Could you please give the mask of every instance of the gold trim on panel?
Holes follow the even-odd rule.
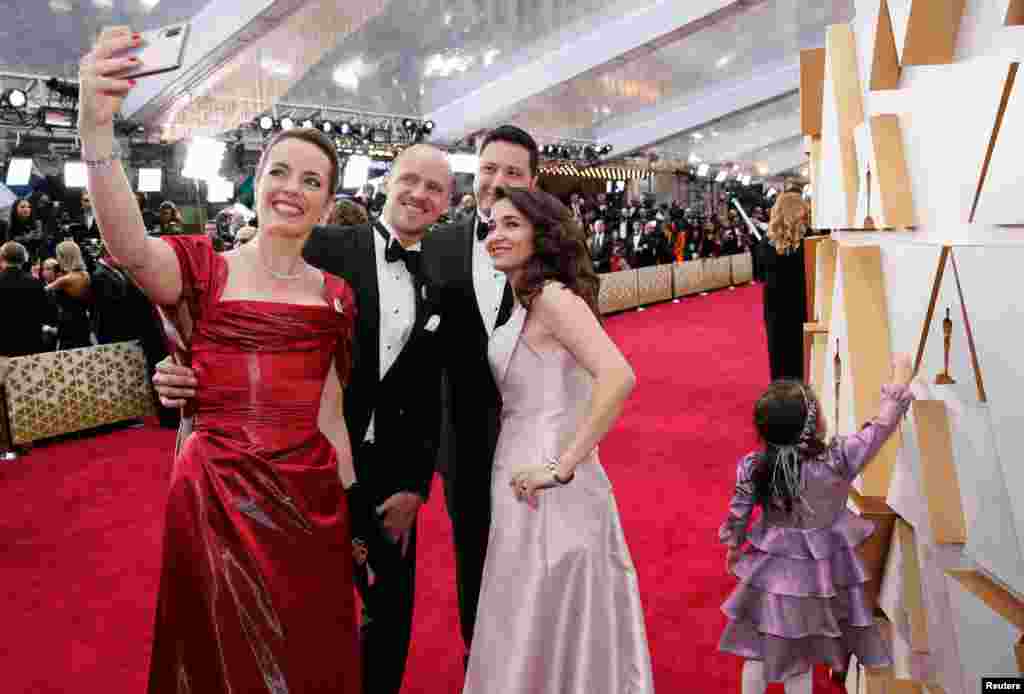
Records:
[[[946,403],[940,400],[917,400],[911,405],[922,465],[922,479],[932,535],[937,544],[965,544],[967,540],[966,522],[962,505],[960,484],[953,456],[952,438]]]
[[[977,569],[946,569],[947,573],[961,584],[963,588],[974,595],[1005,620],[1019,630],[1024,631],[1024,601],[1022,601]]]
[[[911,6],[902,55],[902,65],[925,65],[948,64],[954,62],[957,39],[965,7],[966,0],[913,0]]]
[[[855,220],[859,190],[859,170],[855,139],[855,130],[864,120],[864,106],[857,62],[856,41],[852,28],[849,24],[836,24],[828,27],[826,37],[828,67],[833,81],[833,94],[826,94],[825,97],[834,99],[838,116],[841,165],[843,187],[847,200],[847,214],[846,226],[852,228],[856,226]]]
[[[901,70],[892,23],[891,16],[887,0],[881,0],[876,31],[869,86],[870,90],[888,90],[897,89],[901,75]]]
[[[1003,122],[1008,103],[1012,92],[1020,63],[1011,63],[1004,87],[1003,93],[996,116],[992,133],[979,177],[969,219],[973,223],[982,191],[986,180],[991,160]]]
[[[870,123],[870,130],[880,194],[886,227],[912,227],[916,225],[913,199],[899,118],[896,114],[872,116]]]
[[[815,136],[821,136],[824,89],[824,79],[826,51],[821,49],[806,49],[800,51],[800,106],[801,130],[804,135]]]
[[[902,585],[904,602],[910,625],[910,645],[912,651],[920,653],[929,651],[927,616],[923,594],[923,579],[917,550],[916,533],[912,527],[901,518],[897,518],[894,525],[894,541],[899,542],[902,559]]]

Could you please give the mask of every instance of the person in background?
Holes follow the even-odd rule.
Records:
[[[602,219],[597,219],[594,223],[593,232],[589,240],[590,252],[595,271],[599,273],[609,272],[612,243],[612,239],[606,230],[606,222]]]
[[[467,193],[462,196],[459,205],[454,214],[453,223],[460,224],[470,223],[475,217],[477,213],[476,208],[476,200],[472,193]]]
[[[18,242],[9,241],[0,246],[0,299],[4,308],[4,328],[0,333],[0,357],[16,357],[45,352],[43,329],[44,325],[56,323],[55,311],[41,281],[32,277],[26,270],[29,259],[27,249]]]
[[[255,227],[246,225],[242,227],[237,231],[235,240],[236,242],[236,246],[240,246],[245,244],[252,240],[258,234],[258,229]]]
[[[807,318],[803,240],[809,230],[808,209],[801,196],[793,192],[780,194],[771,212],[766,245],[762,254],[763,269],[765,278],[763,292],[763,312],[772,380],[787,379],[803,380],[803,325]]]
[[[46,286],[58,308],[59,314],[57,325],[57,349],[64,350],[92,346],[92,327],[88,309],[92,302],[91,280],[80,247],[74,241],[66,240],[58,244],[56,250],[58,263],[60,268],[60,276]]]
[[[38,258],[42,249],[43,240],[41,223],[37,220],[30,200],[26,198],[17,199],[11,209],[6,240],[16,241],[24,246],[29,254],[30,260]]]
[[[175,235],[179,235],[184,233],[182,220],[180,212],[175,204],[172,201],[166,200],[160,204],[158,211],[158,229],[154,230],[154,235],[162,236]]]
[[[366,224],[369,220],[369,216],[366,209],[358,203],[350,199],[344,198],[340,198],[335,203],[327,223],[332,226],[341,226],[345,227]]]

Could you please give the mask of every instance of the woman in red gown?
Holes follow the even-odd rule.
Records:
[[[342,388],[349,373],[354,307],[352,291],[344,281],[307,265],[300,254],[314,224],[329,210],[340,172],[332,143],[314,130],[285,131],[267,145],[257,170],[257,208],[262,230],[252,242],[221,256],[206,237],[147,238],[130,186],[113,151],[112,118],[132,84],[115,75],[132,64],[116,55],[139,41],[129,30],[106,31],[81,66],[80,128],[90,190],[105,245],[152,299],[170,313],[188,350],[179,355],[199,374],[193,429],[175,458],[167,506],[162,569],[149,683],[150,693],[198,694],[339,692],[355,694],[361,690],[352,570],[352,539],[348,510],[367,508],[342,487],[355,488],[350,445],[344,422]]]

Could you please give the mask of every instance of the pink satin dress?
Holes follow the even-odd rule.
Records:
[[[610,482],[595,452],[576,468],[574,481],[565,486],[542,491],[537,510],[515,499],[509,483],[519,465],[543,463],[549,456],[557,456],[569,445],[589,406],[592,378],[565,348],[536,353],[521,336],[528,312],[518,304],[509,322],[496,331],[490,343],[490,359],[503,399],[501,430],[494,462],[492,493],[493,512],[481,594],[463,694],[649,694],[655,690],[636,573],[625,539]]]
[[[192,431],[176,457],[168,494],[161,574],[149,684],[150,694],[293,694],[321,692],[356,694],[361,691],[350,531],[334,448],[317,428],[321,393],[334,357],[343,383],[347,378],[354,311],[353,293],[344,280],[325,274],[322,307],[251,301],[220,301],[229,269],[205,237],[165,237],[176,251],[184,280],[185,300],[194,321],[189,354],[183,356],[196,372],[199,383]]]

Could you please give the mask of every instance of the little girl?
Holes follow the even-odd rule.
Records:
[[[755,424],[766,448],[746,456],[738,465],[736,487],[727,518],[719,530],[720,541],[727,545],[727,569],[741,580],[722,608],[729,619],[718,648],[745,658],[742,676],[742,694],[763,694],[768,682],[784,682],[786,694],[811,694],[813,664],[822,663],[842,671],[853,652],[864,667],[891,666],[890,650],[878,630],[863,590],[869,577],[854,549],[874,532],[874,524],[850,512],[846,506],[850,486],[895,429],[913,398],[908,386],[912,377],[910,357],[902,354],[894,359],[894,383],[883,386],[880,413],[858,433],[824,442],[819,405],[810,387],[796,381],[776,381],[755,404]],[[762,517],[746,531],[753,507],[762,507]]]

